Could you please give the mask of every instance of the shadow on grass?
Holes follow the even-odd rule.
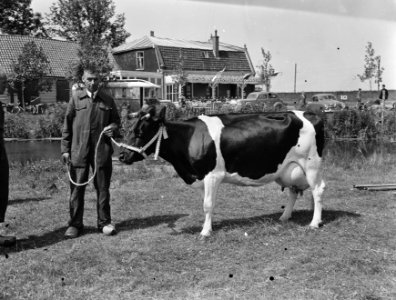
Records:
[[[264,215],[247,218],[235,219],[228,219],[217,222],[213,222],[212,228],[215,231],[223,229],[225,230],[230,229],[234,229],[235,227],[239,227],[262,223],[274,223],[280,222],[279,219],[282,213],[274,213],[272,214]],[[361,215],[354,213],[345,211],[335,210],[327,210],[322,212],[322,218],[323,224],[328,224],[338,219],[348,217],[352,217],[357,218]],[[308,226],[312,219],[313,215],[313,211],[307,210],[299,210],[293,212],[292,217],[289,222],[295,223],[301,226]],[[183,228],[180,233],[186,233],[195,234],[201,232],[202,228],[201,226],[196,226],[192,227]],[[203,224],[204,219],[203,217],[202,222]]]
[[[19,199],[9,200],[8,205],[16,205],[25,203],[30,202],[38,202],[46,200],[51,199],[50,197],[31,197],[33,198],[29,198]]]
[[[152,216],[144,218],[142,218],[126,220],[116,224],[117,230],[120,231],[124,231],[138,229],[142,229],[150,227],[152,227],[165,223],[171,228],[175,227],[175,222],[180,218],[188,216],[187,214],[177,214],[175,215],[170,215]]]
[[[0,247],[0,254],[6,254],[25,251],[30,249],[45,248],[42,250],[46,251],[49,246],[53,245],[66,240],[63,235],[68,227],[62,227],[50,232],[49,232],[39,236],[33,235],[25,239],[18,239],[15,246],[9,247]],[[174,224],[179,218],[187,216],[186,214],[176,214],[174,215],[167,215],[153,216],[145,218],[139,218],[122,221],[116,225],[118,231],[125,231],[153,227],[165,223],[170,227],[174,227]],[[96,227],[85,227],[84,232],[78,239],[86,235],[99,233]]]

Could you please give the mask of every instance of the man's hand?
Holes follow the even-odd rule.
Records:
[[[65,164],[69,164],[70,162],[70,154],[68,153],[63,153],[61,158],[63,163]]]
[[[117,127],[113,125],[110,125],[106,126],[103,130],[103,134],[109,137],[112,137],[113,136],[113,132],[116,128]]]

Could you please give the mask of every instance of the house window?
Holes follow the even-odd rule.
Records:
[[[136,69],[139,70],[143,70],[144,68],[144,52],[140,51],[136,53]]]
[[[166,98],[167,100],[171,100],[172,102],[177,101],[178,101],[178,90],[176,86],[172,84],[168,85],[166,87],[167,94],[166,92]]]

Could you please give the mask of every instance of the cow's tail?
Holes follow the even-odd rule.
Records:
[[[316,134],[315,139],[316,137],[316,144],[318,153],[321,158],[325,144],[324,125],[324,120],[316,114],[312,112],[308,111],[307,111],[302,115],[313,124]]]

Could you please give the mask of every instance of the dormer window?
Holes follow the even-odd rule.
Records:
[[[139,70],[144,70],[144,52],[142,51],[138,51],[136,54],[136,69]]]
[[[203,51],[202,54],[203,57],[205,58],[209,58],[209,52],[207,51]]]

